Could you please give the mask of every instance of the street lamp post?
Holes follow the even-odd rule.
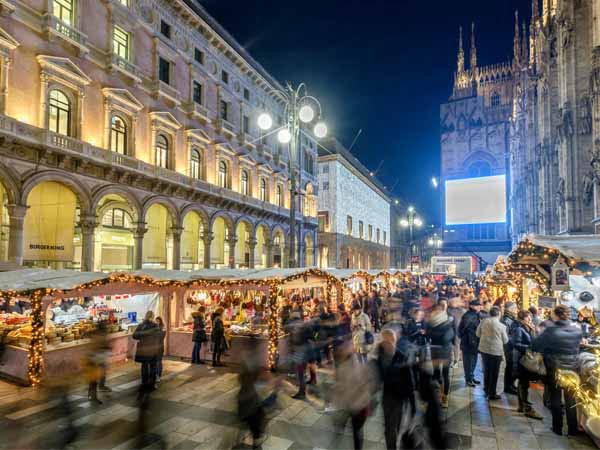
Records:
[[[327,127],[325,123],[319,120],[321,113],[321,105],[316,98],[307,94],[306,84],[302,83],[295,89],[287,83],[285,90],[273,90],[272,94],[277,96],[285,103],[285,111],[286,123],[268,134],[277,133],[278,140],[283,144],[289,144],[290,205],[290,231],[288,265],[291,268],[296,267],[297,263],[296,256],[296,208],[297,186],[296,166],[298,162],[299,151],[298,153],[301,123],[308,124],[316,121],[313,131],[316,138],[324,138],[327,134]],[[272,127],[273,121],[268,113],[264,112],[258,116],[258,127],[265,131]]]
[[[442,247],[443,243],[443,240],[439,237],[437,233],[434,233],[432,237],[428,239],[428,245],[433,248],[433,256],[437,256],[438,250]]]
[[[414,241],[414,227],[418,228],[422,226],[423,222],[416,214],[414,207],[410,206],[408,209],[406,217],[400,221],[401,226],[409,229],[410,258],[410,267],[411,273],[413,270],[413,263]]]

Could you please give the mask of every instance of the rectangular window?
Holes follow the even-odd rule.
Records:
[[[53,15],[61,21],[69,25],[73,25],[74,20],[74,0],[53,0]]]
[[[328,232],[329,230],[329,217],[327,212],[322,212],[318,213],[318,231],[321,232]]]
[[[163,20],[161,20],[160,27],[160,31],[162,35],[170,39],[171,37],[171,25],[170,25]]]
[[[371,241],[372,241],[373,237],[373,229],[372,225],[369,225],[368,228],[368,240]]]
[[[250,93],[248,89],[246,88],[244,88],[243,95],[244,99],[248,101],[250,100]]]
[[[204,52],[201,50],[197,48],[195,48],[194,53],[194,60],[200,64],[204,65]]]
[[[130,34],[120,27],[115,24],[113,31],[113,50],[114,54],[124,59],[129,60],[130,58]]]
[[[229,80],[229,73],[223,70],[222,69],[221,78],[223,82],[223,83],[228,84]]]
[[[229,106],[227,102],[223,100],[221,100],[220,103],[220,116],[222,120],[228,121],[228,108]]]
[[[322,173],[329,173],[329,166],[328,164],[324,164],[322,169]]]
[[[167,84],[170,84],[171,67],[171,63],[165,59],[161,57],[159,57],[159,68],[158,66],[159,74],[159,80]]]
[[[363,221],[359,221],[359,238],[362,239],[363,237],[363,232],[364,228]]]
[[[347,233],[348,235],[352,235],[353,232],[352,227],[352,218],[351,216],[347,216]]]
[[[202,86],[199,82],[195,81],[193,83],[193,101],[197,104],[202,105]]]
[[[376,230],[376,242],[379,243],[380,241],[380,230],[378,227]]]
[[[387,232],[385,231],[383,231],[383,244],[386,245],[387,243]]]
[[[329,183],[330,182],[327,181],[323,182],[323,189],[324,191],[328,191],[329,189]]]
[[[250,121],[248,116],[244,115],[243,118],[243,129],[244,133],[248,134],[250,133],[249,128],[250,130]]]

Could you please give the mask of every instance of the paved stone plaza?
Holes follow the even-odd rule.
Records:
[[[208,366],[193,367],[183,362],[166,360],[163,383],[155,394],[148,420],[145,448],[161,449],[160,435],[169,449],[208,449],[231,448],[238,438],[236,407],[237,380],[235,370],[228,367],[215,370]],[[464,386],[459,368],[454,373],[447,419],[451,448],[456,449],[581,449],[595,448],[591,440],[585,436],[573,438],[555,436],[549,429],[549,414],[541,405],[541,391],[535,389],[532,395],[537,408],[545,415],[544,421],[531,420],[516,412],[516,398],[511,396],[488,405],[481,388],[472,389]],[[131,362],[112,368],[108,383],[113,389],[113,393],[102,396],[104,404],[93,407],[87,400],[83,389],[74,392],[71,397],[76,423],[82,431],[73,448],[82,449],[129,449],[138,447],[138,411],[135,398],[138,381],[138,366]],[[267,438],[262,446],[267,450],[306,449],[352,449],[350,428],[336,434],[331,415],[324,413],[324,402],[331,373],[325,369],[320,372],[320,392],[311,391],[307,401],[292,400],[289,395],[295,392],[294,386],[286,380],[279,398],[281,408],[274,412],[267,429]],[[57,401],[48,399],[41,391],[28,388],[21,388],[2,382],[0,386],[0,416],[2,435],[0,442],[1,448],[54,448],[57,437],[61,437],[61,411]],[[380,409],[367,422],[365,430],[365,449],[384,449],[383,420]],[[248,436],[242,436],[243,448],[250,448]]]

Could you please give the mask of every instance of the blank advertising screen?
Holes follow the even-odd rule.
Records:
[[[446,225],[497,223],[506,223],[506,182],[505,175],[492,176],[453,180],[446,180],[445,185],[445,199]]]

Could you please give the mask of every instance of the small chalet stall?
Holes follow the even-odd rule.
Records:
[[[135,326],[140,322],[147,311],[151,310],[157,314],[168,314],[169,299],[173,290],[185,284],[185,277],[157,280],[145,274],[108,273],[90,273],[65,270],[25,269],[0,273],[0,297],[6,302],[23,304],[21,314],[5,313],[0,317],[4,352],[1,357],[0,375],[24,384],[39,384],[42,376],[57,377],[79,372],[83,358],[89,350],[92,343],[90,337],[101,322],[106,326],[107,338],[111,347],[113,362],[124,360],[132,356],[136,347],[131,335]]]
[[[278,355],[286,356],[287,344],[279,324],[280,310],[287,298],[299,293],[318,290],[324,299],[329,299],[336,288],[341,292],[339,280],[330,273],[316,269],[240,269],[202,270],[191,273],[193,278],[184,288],[175,291],[176,299],[169,320],[169,330],[167,334],[167,355],[190,359],[193,346],[192,338],[193,330],[192,313],[201,306],[205,307],[207,330],[210,339],[211,324],[210,316],[218,308],[223,308],[223,320],[226,331],[226,338],[229,348],[222,361],[227,362],[238,363],[246,352],[252,350],[260,353],[266,366],[275,368]],[[202,345],[201,359],[209,359],[211,344]]]

